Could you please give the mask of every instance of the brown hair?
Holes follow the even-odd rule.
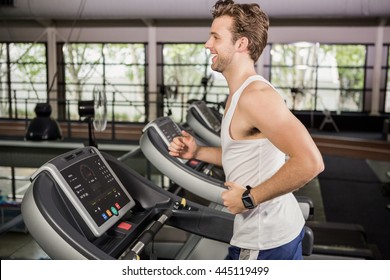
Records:
[[[268,37],[269,19],[267,15],[261,9],[259,5],[255,3],[249,4],[237,4],[232,0],[218,0],[213,8],[212,13],[214,19],[223,16],[229,16],[233,18],[232,35],[233,44],[241,37],[245,37],[249,39],[248,48],[250,57],[256,62],[257,61],[266,45]]]

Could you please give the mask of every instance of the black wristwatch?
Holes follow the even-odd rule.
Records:
[[[244,207],[248,209],[252,209],[256,207],[256,204],[253,197],[250,193],[250,191],[252,188],[248,185],[247,184],[246,189],[242,196],[242,201],[244,205]]]

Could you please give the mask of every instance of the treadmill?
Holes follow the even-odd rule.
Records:
[[[208,107],[205,101],[201,100],[194,100],[190,105],[188,109],[186,117],[186,121],[190,128],[200,137],[206,141],[209,145],[217,147],[221,145],[220,135],[221,125],[221,119],[222,117],[219,112]]]
[[[181,127],[174,122],[168,117],[160,117],[150,122],[144,127],[140,142],[140,147],[145,156],[160,172],[168,177],[182,188],[189,192],[185,194],[187,196],[193,194],[197,197],[207,201],[201,204],[222,212],[227,212],[222,200],[221,195],[226,188],[224,184],[225,177],[222,169],[211,164],[196,160],[185,160],[170,156],[167,148],[169,144],[173,139],[181,134]],[[303,255],[309,256],[312,252],[313,242],[313,233],[309,227],[305,227],[305,237],[302,245]],[[300,203],[301,208],[304,218],[308,217],[310,212],[311,204],[307,204],[306,200]],[[203,244],[203,240],[199,240],[199,244]]]
[[[151,257],[150,249],[151,245],[162,231],[174,229],[176,230],[171,238],[177,240],[179,231],[203,238],[218,244],[226,248],[232,235],[233,215],[186,200],[157,186],[112,156],[101,152],[94,147],[85,147],[70,151],[51,160],[38,169],[31,177],[31,183],[23,199],[21,209],[24,221],[31,235],[51,259],[70,259],[74,260],[87,259],[97,260],[132,259],[147,259]],[[183,240],[181,248],[170,258],[190,259],[195,254],[200,254],[204,248],[197,250],[196,246],[186,247],[188,240]]]
[[[148,123],[143,129],[143,133],[140,140],[140,147],[145,156],[160,172],[168,177],[185,190],[209,202],[216,204],[216,207],[223,208],[223,201],[221,197],[222,193],[227,188],[224,186],[225,178],[224,172],[221,167],[194,159],[188,161],[169,155],[167,147],[174,137],[180,136],[182,128],[168,117],[160,117]],[[296,197],[298,201],[305,219],[308,220],[313,214],[313,203],[308,197]],[[197,140],[198,144],[205,145],[201,140]]]
[[[322,222],[312,221],[310,220],[305,223],[314,231],[315,241],[313,247],[313,257],[316,254],[321,254],[321,259],[328,255],[335,259],[340,258],[352,258],[375,259],[378,254],[373,246],[367,243],[364,227],[354,224]],[[207,106],[206,102],[202,100],[198,100],[191,103],[187,113],[186,120],[188,125],[196,134],[200,136],[212,145],[217,145],[219,142],[215,139],[220,137],[220,121],[219,113]],[[304,196],[297,199],[304,199]]]

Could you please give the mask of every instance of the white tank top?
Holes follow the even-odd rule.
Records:
[[[261,76],[257,75],[249,77],[233,95],[230,105],[223,118],[221,129],[222,162],[227,181],[233,181],[243,186],[249,185],[253,187],[265,181],[278,171],[285,162],[285,155],[279,150],[267,139],[239,140],[235,140],[230,137],[229,130],[230,124],[240,97],[247,85],[254,81],[262,81],[274,88],[270,83]],[[233,236],[230,244],[244,249],[263,250],[274,248],[285,244],[293,240],[301,231],[305,222],[301,210],[297,201],[292,193],[289,193],[260,204],[255,208],[246,212],[235,216],[234,225]]]

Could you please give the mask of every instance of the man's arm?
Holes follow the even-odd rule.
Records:
[[[173,156],[178,157],[185,159],[195,159],[216,165],[222,166],[222,151],[220,147],[216,147],[198,146],[193,136],[186,132],[187,131],[182,131],[182,136],[174,138],[170,144],[168,148],[169,150],[169,154]]]
[[[261,203],[300,188],[320,173],[324,168],[322,157],[318,149],[307,130],[299,120],[290,112],[277,92],[268,87],[264,90],[262,87],[261,93],[252,91],[242,95],[238,104],[236,113],[244,123],[249,124],[249,127],[255,127],[279,149],[289,156],[289,160],[270,178],[264,182],[256,186],[252,186],[251,193],[257,205]],[[227,182],[224,184],[231,189],[224,192],[222,196],[225,206],[233,213],[239,213],[245,210],[241,200],[241,196],[244,191],[243,187],[233,182]]]

